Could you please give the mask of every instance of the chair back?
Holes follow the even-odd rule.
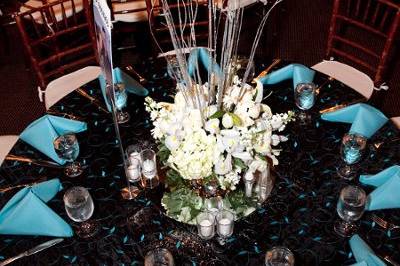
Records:
[[[334,61],[323,61],[311,67],[313,69],[337,80],[341,82],[347,86],[353,89],[362,95],[367,99],[371,97],[374,90],[374,84],[372,80],[369,76],[362,72],[350,66],[340,62]]]
[[[148,20],[147,13],[146,0],[108,0],[109,5],[111,10],[111,17],[113,21],[126,22],[131,23],[133,22],[146,21]]]
[[[191,38],[191,27],[195,29],[196,46],[207,44],[208,36],[209,13],[208,12],[208,0],[176,1],[172,0],[167,2],[174,22],[173,25],[179,35],[182,35],[185,40],[189,41]],[[155,40],[163,51],[168,51],[173,49],[169,29],[166,23],[161,0],[146,0],[147,11],[151,30],[155,39]],[[193,10],[194,15],[196,12],[195,23],[187,23],[182,33],[180,30],[181,28],[179,21],[179,13],[181,16],[181,20],[185,20],[185,9],[187,12],[191,6]],[[193,43],[188,42],[188,47],[194,46]],[[197,12],[194,11],[197,6]],[[186,15],[186,20],[189,20],[187,16]]]
[[[327,53],[328,58],[332,56],[340,59],[358,68],[372,76],[376,86],[381,82],[388,62],[388,57],[393,44],[393,40],[398,28],[400,21],[400,5],[395,3],[391,0],[335,0],[333,10],[328,38]]]
[[[40,87],[43,91],[49,82],[59,77],[72,72],[83,67],[97,62],[96,53],[96,43],[94,33],[92,12],[88,0],[58,0],[16,15],[15,18],[25,49],[37,78]]]

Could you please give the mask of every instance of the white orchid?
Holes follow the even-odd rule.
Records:
[[[224,128],[228,129],[233,127],[233,120],[232,116],[228,113],[225,113],[223,116],[222,120],[222,124],[224,127]]]
[[[219,125],[220,123],[219,119],[211,119],[207,121],[204,128],[209,132],[212,134],[218,134],[220,131]]]
[[[223,156],[220,156],[219,160],[217,161],[215,165],[214,172],[218,175],[224,175],[232,171],[232,158],[230,154],[229,153],[225,159]]]

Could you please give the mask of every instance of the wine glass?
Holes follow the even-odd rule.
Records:
[[[125,111],[123,111],[127,104],[127,93],[125,88],[125,84],[121,83],[115,83],[114,85],[115,95],[114,93],[115,98],[116,116],[118,124],[122,124],[128,122],[130,118],[130,114]]]
[[[81,167],[80,163],[75,161],[79,154],[79,145],[75,134],[71,133],[67,133],[58,137],[54,140],[53,144],[55,151],[60,158],[66,160],[68,163],[65,168],[64,172],[66,176],[71,177],[76,177],[82,174],[83,170]]]
[[[170,251],[164,248],[159,248],[150,251],[146,254],[145,258],[144,263],[145,266],[162,266],[160,265],[167,266],[173,266],[175,265],[173,256],[172,255]]]
[[[212,213],[208,212],[202,212],[196,217],[196,221],[198,230],[198,233],[201,238],[205,240],[208,240],[214,237],[215,233],[215,217]]]
[[[223,209],[223,202],[221,197],[213,197],[205,199],[205,207],[206,211],[207,211],[216,217],[216,216],[219,212],[219,211]]]
[[[353,166],[361,160],[366,148],[367,139],[359,134],[348,133],[343,136],[341,147],[341,155],[344,165],[338,168],[337,172],[339,176],[345,179],[350,180],[354,177],[356,171]]]
[[[367,197],[365,191],[359,187],[350,185],[343,188],[340,193],[339,199],[337,205],[337,212],[342,221],[335,222],[334,228],[335,232],[341,236],[348,237],[352,235],[357,230],[357,226],[354,222],[360,219],[364,213],[366,202]]]
[[[219,239],[219,243],[222,245],[226,244],[225,243],[227,238],[230,237],[233,233],[234,221],[234,217],[233,213],[227,210],[223,210],[218,213],[216,217],[217,228],[217,232],[220,238]]]
[[[265,258],[265,265],[268,266],[293,266],[295,262],[294,256],[293,254],[288,248],[284,247],[273,247],[272,249],[267,251]]]
[[[315,102],[316,94],[316,88],[315,84],[311,83],[298,83],[294,91],[295,104],[300,110],[298,116],[300,120],[300,121],[305,122],[310,121],[310,117],[308,113],[306,111],[310,109],[314,106]]]
[[[94,210],[94,205],[93,200],[87,189],[83,187],[76,186],[71,188],[66,191],[63,198],[66,212],[70,219],[80,224],[76,228],[76,232],[79,237],[84,238],[92,237],[96,234],[98,230],[98,226],[96,222],[92,221],[88,221],[93,214]]]

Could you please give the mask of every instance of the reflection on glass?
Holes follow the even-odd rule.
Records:
[[[68,163],[65,168],[65,175],[69,177],[75,177],[80,175],[83,171],[81,167],[80,163],[75,161],[79,154],[79,145],[75,134],[69,133],[61,136],[55,139],[53,143],[55,151],[60,158],[65,160],[70,163]]]
[[[356,186],[347,186],[342,189],[339,198],[337,205],[337,212],[339,216],[342,220],[336,223],[334,227],[336,233],[342,236],[347,237],[353,235],[357,229],[357,225],[353,223],[361,218],[364,212],[366,203],[366,194],[364,190]]]
[[[116,83],[114,84],[114,88],[115,94],[114,92],[115,100],[116,113],[117,121],[120,125],[129,121],[130,117],[129,113],[123,110],[127,105],[127,98],[128,98],[124,83]]]
[[[353,178],[356,173],[356,170],[353,165],[357,163],[361,160],[366,148],[367,139],[361,135],[348,133],[344,136],[342,140],[341,147],[341,155],[344,165],[338,169],[338,173],[342,178],[350,180]]]
[[[293,266],[295,262],[294,256],[292,252],[287,248],[283,247],[275,247],[270,250],[267,251],[265,258],[265,265],[268,266]]]
[[[316,90],[316,86],[312,83],[300,83],[296,86],[294,95],[295,97],[295,102],[297,107],[302,110],[308,110],[312,108],[314,106],[315,102]]]
[[[93,216],[94,208],[94,204],[92,198],[89,193],[87,189],[83,187],[72,187],[66,191],[63,198],[66,212],[69,218],[75,222],[80,223],[76,231],[77,235],[83,238],[91,237],[96,233],[98,229],[96,223],[87,221]]]
[[[158,248],[150,251],[146,254],[145,258],[144,263],[145,266],[173,266],[175,265],[173,256],[172,256],[171,252],[164,248]]]

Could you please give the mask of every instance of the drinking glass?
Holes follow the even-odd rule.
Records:
[[[357,230],[357,226],[354,222],[360,219],[364,213],[366,202],[367,197],[365,191],[359,187],[350,185],[343,188],[340,193],[339,199],[337,205],[337,212],[341,220],[336,223],[334,227],[335,232],[341,236],[346,237],[353,235],[356,230]]]
[[[145,188],[153,188],[157,186],[158,186],[159,182],[158,174],[157,173],[157,169],[156,154],[153,150],[149,149],[146,149],[141,151],[140,155],[141,159],[142,181],[142,186]]]
[[[66,160],[68,163],[65,168],[64,172],[66,176],[71,177],[76,177],[80,175],[83,171],[81,167],[80,163],[75,161],[79,154],[79,145],[75,134],[71,133],[68,133],[58,137],[54,140],[53,144],[55,151],[60,158]]]
[[[350,180],[355,176],[356,170],[353,166],[361,160],[366,148],[367,140],[366,138],[358,134],[349,133],[344,135],[341,146],[341,155],[344,165],[338,168],[338,175],[345,179]]]
[[[273,247],[273,248],[267,251],[265,258],[265,265],[268,266],[293,266],[295,262],[294,256],[293,254],[288,248],[284,247]]]
[[[127,95],[125,87],[125,84],[121,83],[116,83],[114,84],[114,88],[115,94],[114,92],[115,99],[116,115],[117,121],[120,125],[129,121],[130,117],[129,113],[123,110],[126,107],[127,103]]]
[[[305,122],[310,120],[310,116],[306,111],[310,109],[314,106],[315,102],[316,94],[316,88],[315,84],[311,83],[299,83],[296,87],[294,93],[295,102],[296,106],[300,109],[298,116],[300,120],[300,121]]]
[[[221,245],[225,244],[227,238],[231,236],[233,234],[234,222],[234,216],[232,212],[225,210],[223,210],[218,213],[216,217],[217,228],[217,232],[220,238],[219,241]]]
[[[77,186],[71,188],[66,191],[63,198],[66,212],[70,219],[80,224],[76,228],[76,232],[79,237],[83,238],[87,238],[93,236],[98,230],[97,224],[93,221],[89,221],[94,211],[94,204],[91,196],[86,188]]]
[[[202,212],[196,217],[196,221],[198,230],[198,233],[201,238],[205,240],[208,240],[214,237],[215,233],[215,218],[213,214],[209,212]]]
[[[164,248],[158,248],[150,251],[146,254],[145,258],[144,263],[145,266],[173,266],[175,265],[173,256],[172,255],[170,251]]]
[[[205,205],[206,211],[207,211],[216,217],[216,216],[219,212],[219,211],[223,209],[223,202],[221,198],[222,197],[213,197],[205,199]]]

